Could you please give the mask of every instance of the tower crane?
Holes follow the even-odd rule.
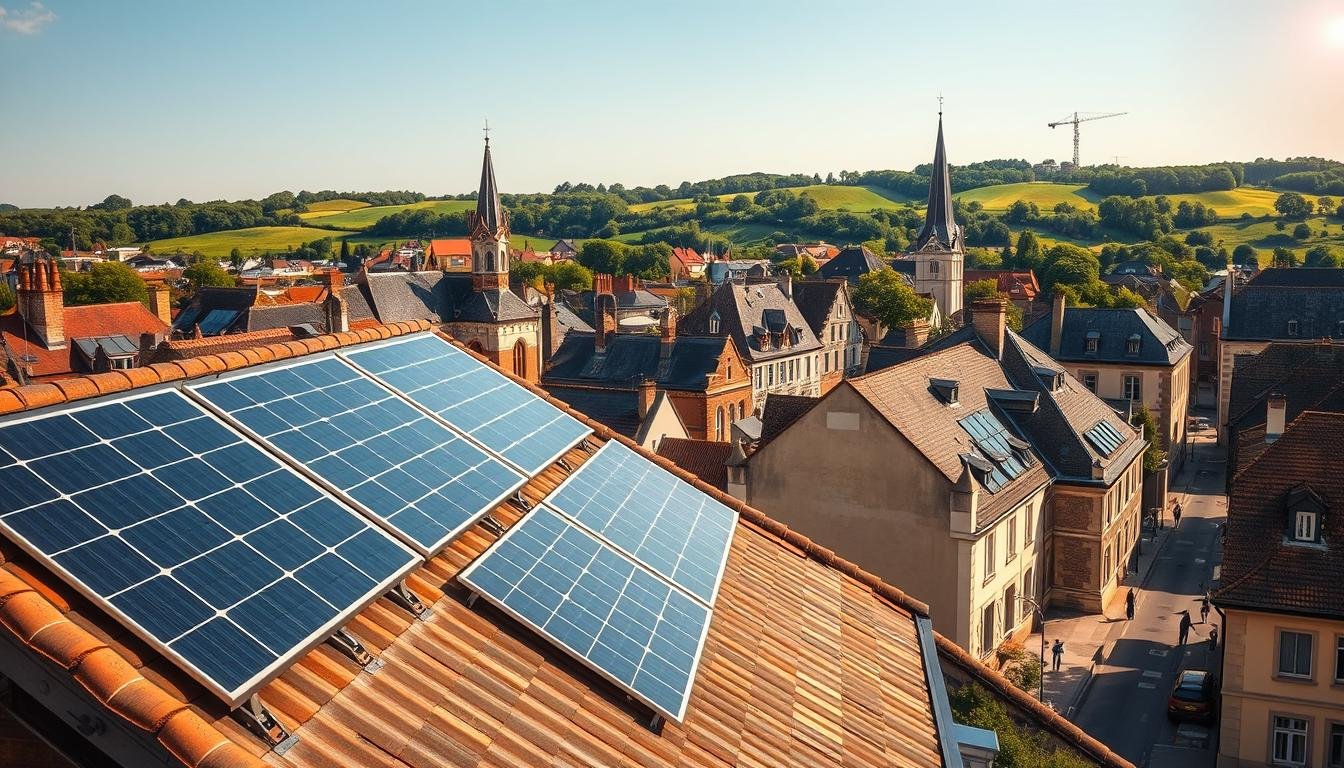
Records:
[[[1073,125],[1073,163],[1075,167],[1079,167],[1079,144],[1080,138],[1079,123],[1125,115],[1127,112],[1096,114],[1090,114],[1074,112],[1072,116],[1058,121],[1047,123],[1052,129],[1062,125]]]

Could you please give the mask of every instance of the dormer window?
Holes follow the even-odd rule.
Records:
[[[709,330],[710,334],[718,334],[720,331],[720,317],[716,310],[711,315],[709,319]]]
[[[1323,541],[1322,531],[1326,507],[1318,495],[1303,483],[1297,486],[1289,492],[1285,504],[1287,512],[1285,543],[1294,544],[1309,544],[1320,545]]]
[[[1296,337],[1299,333],[1299,324],[1297,320],[1289,320],[1287,326],[1288,324],[1287,332],[1289,337]]]
[[[1100,337],[1100,333],[1097,331],[1088,331],[1086,335],[1085,346],[1085,352],[1089,354],[1096,354],[1098,351]]]
[[[959,387],[959,383],[957,380],[934,378],[930,378],[930,387],[934,392],[945,404],[954,405],[958,403]]]
[[[1313,543],[1318,542],[1318,514],[1313,510],[1296,510],[1294,517],[1294,532],[1293,537],[1295,541]]]
[[[1130,356],[1136,356],[1139,354],[1141,338],[1138,334],[1133,334],[1127,339],[1126,348],[1126,354]]]

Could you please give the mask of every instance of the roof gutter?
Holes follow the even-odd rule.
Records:
[[[954,721],[945,683],[942,674],[931,621],[927,616],[914,616],[930,700],[931,708],[944,768],[964,768],[956,733],[957,725]]]

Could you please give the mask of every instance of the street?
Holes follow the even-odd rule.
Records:
[[[1213,660],[1207,640],[1209,630],[1219,617],[1211,611],[1208,623],[1200,623],[1199,599],[1221,554],[1218,526],[1225,522],[1224,453],[1213,441],[1211,432],[1204,432],[1196,442],[1189,463],[1171,489],[1174,498],[1184,499],[1180,526],[1169,535],[1142,589],[1137,589],[1136,615],[1132,622],[1123,621],[1123,603],[1111,610],[1113,625],[1104,648],[1110,652],[1096,664],[1091,684],[1074,719],[1080,727],[1138,766],[1213,766],[1216,726],[1173,725],[1166,717],[1167,696],[1182,669],[1207,669]],[[1194,623],[1186,646],[1177,645],[1182,610],[1188,610]]]

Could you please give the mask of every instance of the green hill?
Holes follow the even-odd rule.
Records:
[[[913,199],[893,191],[873,186],[822,185],[783,188],[796,193],[806,193],[814,198],[823,210],[848,210],[854,212],[866,212],[876,209],[888,210],[903,207]],[[656,202],[631,204],[629,208],[633,213],[659,208],[689,208],[693,206],[693,200],[683,198]],[[718,199],[727,202],[741,193],[753,197],[755,192],[720,194]]]
[[[346,199],[336,199],[305,204],[308,211],[298,215],[302,218],[307,218],[321,216],[339,212],[343,212],[365,207],[369,207],[370,203]]]
[[[445,201],[424,201],[410,204],[386,206],[370,206],[333,213],[307,214],[301,215],[307,225],[318,227],[327,227],[346,230],[362,230],[371,226],[383,217],[406,210],[415,209],[431,209],[438,213],[453,213],[466,211],[474,208],[476,202],[467,200],[449,200]]]
[[[212,258],[227,258],[233,248],[237,248],[245,255],[271,251],[282,251],[290,246],[297,247],[303,243],[326,237],[342,238],[346,232],[310,227],[256,227],[223,231],[155,241],[148,244],[155,253],[200,252]]]
[[[1012,184],[985,186],[953,195],[964,203],[978,202],[989,212],[1003,212],[1016,200],[1035,203],[1042,212],[1049,212],[1059,202],[1068,202],[1081,209],[1094,208],[1103,197],[1081,185],[1044,182],[1026,182]],[[1199,202],[1216,210],[1221,219],[1233,219],[1247,212],[1253,216],[1275,215],[1274,203],[1282,191],[1253,187],[1242,187],[1231,190],[1166,195],[1174,206],[1182,201]],[[1304,195],[1314,202],[1315,196]]]

